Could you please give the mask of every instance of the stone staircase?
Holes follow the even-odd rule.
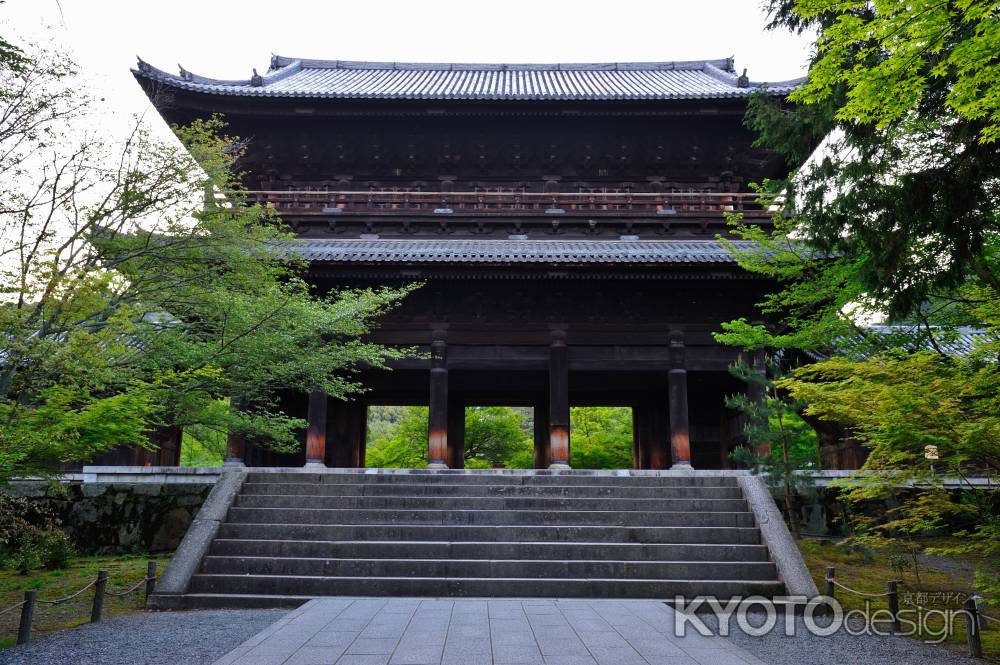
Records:
[[[409,596],[647,598],[784,594],[785,588],[736,477],[689,475],[623,475],[574,472],[560,474],[331,472],[249,472],[183,595],[152,604],[163,607],[252,607],[296,605],[313,596]]]

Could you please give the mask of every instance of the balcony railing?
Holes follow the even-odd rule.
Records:
[[[672,217],[722,217],[726,212],[741,213],[747,217],[769,217],[772,213],[760,205],[757,194],[749,192],[721,193],[681,193],[576,192],[544,193],[513,190],[495,191],[436,192],[392,190],[352,191],[247,191],[250,202],[259,203],[283,213],[299,216],[360,215],[387,215],[561,216],[616,217],[629,216]]]

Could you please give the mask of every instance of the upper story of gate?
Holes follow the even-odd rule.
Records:
[[[221,113],[228,123],[227,131],[248,141],[241,167],[252,198],[275,208],[304,237],[540,239],[710,237],[725,229],[725,212],[737,212],[766,223],[770,215],[757,204],[750,183],[786,175],[789,166],[777,155],[753,146],[753,136],[743,123],[748,98],[755,93],[784,98],[800,82],[758,83],[736,72],[732,59],[679,62],[582,64],[427,64],[317,60],[273,56],[268,72],[242,80],[214,80],[185,71],[172,75],[141,61],[133,73],[162,116],[173,124]]]

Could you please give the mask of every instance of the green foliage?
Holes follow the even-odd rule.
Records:
[[[72,543],[67,535],[59,529],[59,523],[52,513],[38,503],[22,497],[15,497],[0,493],[0,567],[10,568],[25,573],[43,567],[54,569],[65,568],[75,553]]]
[[[781,150],[795,163],[801,163],[810,148],[825,139],[824,148],[783,185],[787,210],[801,218],[796,237],[818,250],[844,257],[855,265],[860,286],[895,316],[909,315],[928,299],[964,286],[970,276],[995,292],[1000,288],[997,254],[1000,159],[993,144],[1000,133],[997,42],[999,38],[996,1],[966,0],[956,3],[883,1],[859,3],[830,0],[770,0],[774,27],[818,29],[817,46],[806,84],[791,96],[794,107],[758,95],[751,104],[746,123],[761,134],[757,144]]]
[[[493,468],[534,469],[533,426],[530,409],[505,407],[468,407],[466,411],[465,432],[465,468]],[[571,463],[574,468],[597,469],[632,468],[631,440],[632,436],[631,409],[616,407],[573,407],[571,411]],[[366,465],[370,467],[405,468],[421,468],[426,466],[427,446],[427,409],[423,407],[370,407]]]
[[[957,359],[947,359],[929,351],[895,357],[879,356],[864,360],[837,357],[800,368],[777,383],[796,397],[808,403],[805,413],[848,425],[856,437],[872,450],[865,470],[921,478],[929,471],[923,452],[927,445],[937,446],[941,458],[938,468],[958,473],[975,465],[1000,471],[1000,380],[995,367]]]
[[[467,468],[489,468],[507,466],[513,458],[522,459],[526,453],[531,454],[532,445],[527,433],[531,430],[523,411],[507,407],[468,407],[465,416],[465,464]],[[427,462],[428,412],[427,407],[403,407],[400,415],[392,414],[396,419],[392,426],[377,425],[369,435],[366,457],[366,466],[376,468],[424,468]],[[387,413],[380,410],[379,415],[384,417]]]
[[[140,124],[124,145],[112,145],[86,134],[82,147],[67,119],[94,102],[84,96],[64,93],[65,62],[30,56],[31,67],[3,70],[0,104],[12,113],[0,113],[0,180],[5,206],[0,212],[0,359],[0,480],[16,474],[49,474],[64,462],[88,460],[93,454],[122,444],[147,445],[151,430],[174,425],[192,433],[202,447],[218,445],[219,433],[229,430],[280,450],[292,449],[305,422],[281,413],[276,396],[280,390],[321,391],[338,398],[362,389],[354,377],[358,366],[385,367],[385,361],[408,353],[364,341],[375,321],[414,288],[318,291],[305,281],[305,264],[294,253],[294,237],[271,210],[247,203],[235,168],[245,143],[226,134],[219,118],[174,128],[184,147],[156,140]],[[246,408],[231,411],[218,405],[233,396]],[[24,109],[34,109],[34,124],[25,125]]]
[[[791,4],[800,20],[824,24],[806,86],[792,94],[792,100],[808,104],[821,103],[841,88],[847,93],[836,115],[839,120],[857,121],[884,130],[910,121],[932,104],[954,115],[957,120],[976,123],[980,142],[989,143],[1000,137],[1000,94],[995,85],[1000,76],[1000,63],[995,56],[1000,50],[1000,4],[992,0],[961,0],[957,2],[885,0],[861,3],[838,0],[799,0]]]
[[[584,469],[627,469],[633,467],[632,452],[632,409],[621,407],[573,407],[570,412],[571,420],[571,436],[570,463],[573,468]]]
[[[376,432],[370,432],[365,455],[366,466],[373,468],[425,468],[427,464],[428,426],[428,409],[424,407],[403,407],[394,427],[388,428],[380,435]]]
[[[926,534],[961,530],[963,553],[991,557],[1000,549],[1000,504],[977,487],[965,487],[958,502],[942,488],[938,473],[961,479],[972,474],[997,479],[1000,469],[1000,226],[1000,156],[994,146],[1000,131],[1000,25],[996,1],[926,2],[810,0],[770,0],[772,28],[817,31],[816,48],[806,84],[791,96],[794,105],[757,95],[751,102],[745,123],[759,133],[758,145],[776,149],[798,165],[822,141],[821,149],[784,181],[763,184],[764,201],[776,210],[773,230],[755,229],[733,219],[736,236],[759,242],[758,249],[734,250],[742,267],[775,279],[782,287],[762,304],[773,324],[763,327],[739,320],[725,324],[718,340],[749,349],[794,349],[820,359],[777,380],[777,389],[805,405],[804,416],[836,422],[871,450],[863,475],[843,482],[856,544],[916,559]],[[963,325],[982,331],[969,355],[947,351]],[[872,498],[899,501],[889,514],[867,515],[859,508]],[[874,318],[897,324],[896,333],[875,333],[863,323]],[[926,445],[936,445],[940,454],[933,473],[923,451]],[[981,584],[1000,587],[994,575]],[[914,487],[900,496],[899,485]]]
[[[468,407],[465,413],[465,452],[466,464],[473,460],[480,459],[492,466],[506,466],[512,456],[521,451],[530,451],[533,445],[530,436],[529,424],[523,411],[507,407]]]
[[[748,447],[737,447],[731,455],[733,460],[747,465],[753,473],[763,475],[774,494],[783,499],[786,517],[795,536],[799,537],[799,521],[794,498],[796,494],[803,494],[812,489],[812,479],[807,473],[819,467],[818,440],[814,430],[799,416],[805,405],[777,389],[773,379],[781,375],[781,368],[775,361],[766,359],[757,369],[741,362],[730,369],[732,374],[747,384],[749,391],[728,396],[725,405],[745,415],[744,431]]]
[[[889,568],[898,575],[902,575],[906,571],[913,568],[912,561],[906,557],[898,554],[891,554],[887,560]]]
[[[76,552],[71,540],[67,534],[58,530],[51,530],[41,534],[38,543],[38,547],[42,564],[47,568],[54,569],[65,569]]]

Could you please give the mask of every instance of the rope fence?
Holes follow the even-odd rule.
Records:
[[[22,601],[17,603],[2,610],[0,610],[0,615],[2,615],[12,611],[21,607],[25,604],[26,601]]]
[[[145,585],[145,600],[154,592],[157,578],[157,563],[151,560],[147,565],[146,576],[130,588],[119,592],[107,590],[108,571],[104,569],[99,570],[97,578],[72,594],[62,598],[50,600],[36,598],[37,590],[26,590],[22,601],[0,610],[0,616],[20,608],[21,613],[16,644],[20,645],[29,642],[36,605],[58,606],[78,597],[89,589],[94,588],[90,622],[101,622],[105,596],[126,597]]]
[[[36,602],[40,604],[56,606],[69,601],[79,596],[84,592],[92,587],[96,585],[96,580],[91,582],[76,592],[66,597],[54,600],[49,600],[37,599]]]
[[[828,567],[825,576],[825,595],[835,600],[835,589],[839,588],[849,593],[866,598],[887,598],[894,632],[899,633],[901,629],[900,620],[900,611],[899,580],[887,580],[885,593],[871,593],[853,589],[839,582],[836,578],[836,572],[834,567]],[[981,631],[987,629],[987,622],[993,622],[1000,623],[1000,619],[983,614],[979,609],[979,601],[982,597],[974,595],[968,595],[963,602],[963,610],[965,617],[967,644],[970,655],[977,658],[982,658]],[[904,597],[902,603],[926,612],[932,610]]]

